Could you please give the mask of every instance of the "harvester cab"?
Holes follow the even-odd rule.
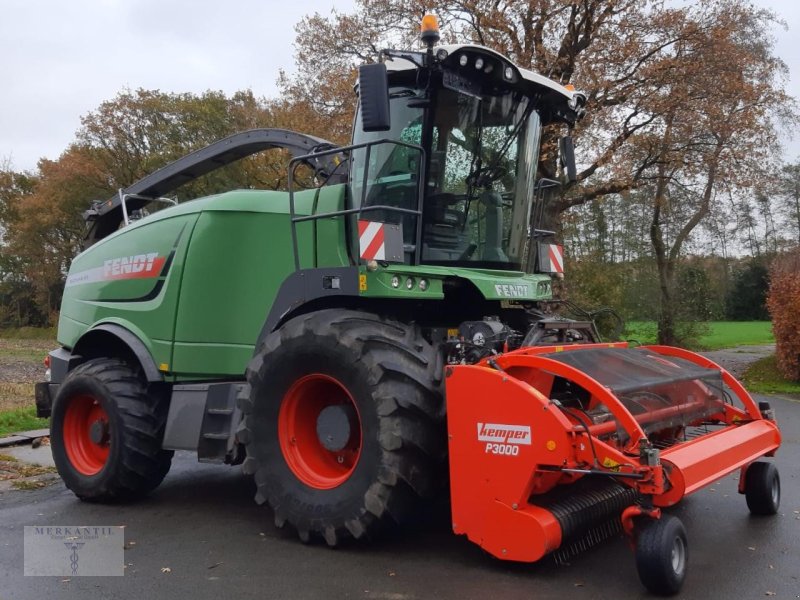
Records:
[[[517,66],[501,55],[486,48],[467,45],[433,46],[439,37],[434,23],[429,21],[422,26],[427,52],[383,50],[384,62],[360,67],[358,88],[360,104],[355,120],[350,178],[353,201],[364,217],[394,224],[401,232],[391,240],[399,245],[389,253],[398,262],[511,271],[552,272],[537,266],[536,232],[540,232],[532,204],[537,195],[538,152],[542,126],[555,122],[573,124],[583,113],[585,96]],[[574,155],[563,153],[571,161],[566,170],[574,174]],[[362,252],[362,257],[371,258],[372,252]],[[564,266],[559,262],[556,273]]]
[[[360,67],[358,88],[360,103],[355,122],[350,174],[354,203],[364,217],[394,224],[402,233],[392,240],[401,245],[389,252],[396,262],[511,271],[554,272],[537,263],[537,237],[540,213],[531,206],[546,182],[537,181],[541,127],[556,122],[572,124],[583,114],[584,95],[520,68],[503,56],[484,47],[465,45],[432,46],[439,37],[431,22],[424,23],[423,38],[429,46],[425,52],[383,50],[384,62]],[[574,173],[574,154],[564,152],[569,173]],[[373,256],[362,247],[362,258]],[[559,259],[555,272],[564,270]]]
[[[303,541],[368,539],[390,526],[409,522],[424,505],[449,492],[453,529],[501,560],[530,561],[583,548],[623,529],[635,548],[640,579],[649,590],[666,595],[679,591],[687,573],[688,543],[682,523],[662,510],[730,473],[740,472],[740,490],[753,514],[776,514],[781,497],[776,465],[758,458],[775,454],[781,438],[769,406],[755,402],[732,376],[705,358],[681,349],[600,342],[591,321],[570,321],[550,314],[552,275],[563,271],[561,251],[540,228],[543,190],[555,184],[536,175],[543,126],[574,124],[585,108],[582,94],[515,65],[499,53],[476,45],[439,45],[434,20],[423,23],[424,51],[383,51],[383,62],[361,67],[352,145],[340,147],[308,134],[262,128],[236,134],[171,163],[88,210],[85,250],[73,260],[65,285],[58,331],[59,348],[50,352],[48,379],[36,385],[37,414],[50,417],[53,456],[64,483],[82,500],[109,501],[139,497],[156,488],[167,474],[174,449],[196,451],[199,461],[238,464],[255,479],[257,503],[269,505],[277,527],[291,526]],[[215,168],[273,147],[289,151],[288,191],[233,190],[144,214],[149,205]],[[565,137],[559,147],[567,179],[576,177],[571,138]],[[315,184],[301,190],[300,164]]]

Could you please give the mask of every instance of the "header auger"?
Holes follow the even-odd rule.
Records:
[[[641,581],[653,592],[669,595],[681,589],[688,563],[688,540],[679,519],[661,511],[736,469],[752,513],[775,514],[781,493],[775,465],[757,460],[775,453],[781,439],[768,407],[756,405],[737,380],[704,358],[679,349],[602,343],[591,320],[570,321],[553,313],[552,278],[563,274],[563,251],[540,225],[545,189],[556,183],[536,177],[542,126],[573,124],[583,115],[584,95],[525,69],[490,49],[468,44],[439,46],[435,20],[426,19],[423,29],[424,52],[384,50],[381,62],[361,67],[352,144],[342,148],[311,136],[280,130],[245,131],[181,158],[88,210],[86,249],[74,259],[66,282],[58,331],[59,348],[50,353],[49,380],[36,385],[38,414],[52,416],[52,449],[64,483],[82,500],[109,501],[138,497],[157,487],[168,472],[173,450],[195,450],[200,461],[238,464],[256,479],[256,502],[269,505],[278,527],[291,526],[303,541],[365,539],[412,518],[421,505],[441,496],[449,465],[453,528],[500,559],[533,562],[549,554],[565,555],[622,529],[634,545]],[[145,213],[183,183],[254,152],[277,147],[290,151],[289,192],[236,190]],[[293,172],[300,163],[312,170],[315,187],[299,190]],[[571,139],[559,144],[567,178],[575,174]]]

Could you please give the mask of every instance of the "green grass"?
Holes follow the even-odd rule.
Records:
[[[769,393],[800,394],[800,382],[792,382],[785,379],[778,370],[777,365],[776,357],[774,354],[761,359],[752,364],[745,372],[742,377],[742,381],[747,389],[752,392]]]
[[[708,332],[700,337],[699,343],[702,349],[713,350],[744,345],[761,345],[775,342],[771,329],[771,322],[765,321],[752,321],[742,322],[726,321],[718,322],[708,322]],[[656,322],[639,322],[633,321],[626,324],[625,339],[635,339],[645,344],[656,343]]]
[[[56,339],[56,328],[20,327],[22,328],[16,328],[0,329],[0,338],[11,339],[36,340],[46,340],[50,341]]]
[[[26,407],[0,412],[0,436],[2,436],[17,432],[40,429],[49,427],[49,419],[36,418],[36,410],[34,406]]]
[[[26,338],[4,337],[0,332],[0,365],[12,361],[20,361],[29,362],[40,366],[46,354],[57,346],[54,337]]]

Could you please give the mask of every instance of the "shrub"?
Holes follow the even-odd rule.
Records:
[[[776,258],[770,270],[770,285],[767,303],[773,322],[773,330],[776,340],[776,350],[778,369],[785,378],[791,381],[800,381],[800,248],[796,248]]]
[[[765,303],[768,284],[768,269],[762,264],[754,260],[746,264],[735,272],[732,284],[726,298],[726,317],[732,321],[770,320]]]

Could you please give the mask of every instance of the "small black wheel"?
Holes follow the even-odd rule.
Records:
[[[688,561],[688,546],[686,532],[681,520],[671,515],[662,514],[661,519],[649,519],[643,524],[638,532],[636,544],[636,561],[638,573],[642,584],[653,594],[667,596],[676,594],[680,591],[686,576]]]
[[[137,369],[120,360],[109,358],[98,358],[86,362],[69,373],[54,400],[51,424],[51,444],[54,461],[64,484],[82,500],[104,502],[133,499],[144,495],[159,485],[169,470],[173,452],[161,449],[168,405],[159,395],[151,394]]]
[[[754,462],[747,469],[745,475],[745,495],[748,508],[753,515],[773,515],[777,513],[780,505],[780,479],[778,470],[773,463],[763,462]]]

